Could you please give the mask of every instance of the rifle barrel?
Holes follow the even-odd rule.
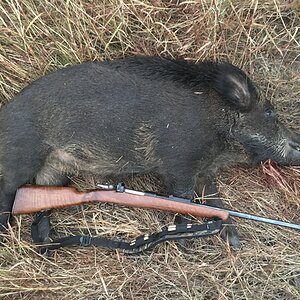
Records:
[[[296,224],[283,221],[269,218],[259,216],[251,214],[239,212],[237,211],[214,207],[214,209],[226,212],[231,216],[237,217],[250,220],[276,225],[290,228],[300,230],[300,224]]]

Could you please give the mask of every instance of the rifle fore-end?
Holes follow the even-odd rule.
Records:
[[[191,215],[195,217],[203,217],[207,218],[218,217],[223,220],[227,220],[229,216],[228,212],[221,211],[202,205],[180,202],[162,197],[158,197],[145,195],[135,195],[109,190],[94,190],[86,192],[81,192],[72,187],[31,186],[29,185],[25,185],[17,190],[12,212],[13,215],[24,214],[28,214],[46,210],[52,209],[98,202],[111,203],[134,207],[152,209],[184,214]]]

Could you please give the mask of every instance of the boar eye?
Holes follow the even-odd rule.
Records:
[[[267,108],[264,113],[265,117],[269,119],[273,119],[276,118],[276,113],[271,108]]]

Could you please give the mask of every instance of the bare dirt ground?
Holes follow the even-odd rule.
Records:
[[[3,106],[19,91],[35,79],[55,69],[89,60],[104,60],[139,54],[178,57],[194,61],[208,59],[232,62],[245,70],[257,84],[263,96],[275,103],[283,123],[300,130],[300,1],[215,1],[103,0],[99,1],[81,0],[1,0],[0,7],[0,97]],[[242,249],[234,252],[219,236],[189,242],[187,250],[183,252],[176,243],[169,242],[139,256],[126,256],[119,252],[93,248],[67,248],[54,252],[51,258],[43,257],[36,252],[30,241],[30,227],[32,216],[16,217],[0,251],[0,299],[220,299],[300,299],[300,232],[259,223],[235,219],[241,237]],[[296,167],[275,167],[268,163],[254,168],[239,167],[223,170],[218,179],[220,191],[228,208],[293,222],[300,223],[300,169]],[[93,205],[54,211],[52,218],[56,234],[63,235],[78,232],[113,238],[119,236],[130,240],[138,235],[159,230],[174,221],[173,214],[105,205]],[[156,178],[149,176],[142,178],[130,178],[128,186],[142,190],[159,190],[163,187]],[[79,186],[93,187],[97,179],[91,178],[75,178],[74,183]]]

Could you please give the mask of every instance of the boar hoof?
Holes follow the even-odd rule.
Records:
[[[226,241],[228,241],[229,245],[233,248],[231,249],[237,250],[241,249],[241,245],[238,232],[236,228],[232,223],[227,223],[227,222],[223,224],[223,228],[221,232],[221,237]]]
[[[11,214],[5,213],[0,213],[0,246],[3,246],[4,236],[4,235],[7,231],[8,227],[9,215]]]
[[[186,224],[191,223],[191,220],[186,217],[182,215],[178,214],[179,215],[176,215],[174,224]],[[181,250],[186,250],[187,246],[187,240],[185,239],[179,239],[181,240],[177,240],[176,242]]]
[[[35,221],[33,222],[31,230],[32,230],[32,235],[36,243],[45,243],[49,242],[49,234],[51,230],[50,215],[51,212],[48,210],[49,211],[45,211],[37,213],[35,217]]]
[[[47,211],[43,211],[36,214],[35,219],[31,227],[31,233],[34,243],[42,245],[42,244],[46,244],[50,242],[49,233],[50,235],[51,228],[50,217],[51,211],[49,210]],[[42,246],[39,250],[40,254],[44,255],[45,256],[50,256],[50,251],[46,248],[42,248]]]
[[[9,217],[10,219],[10,213],[0,213],[0,235],[1,233],[6,231],[8,227]]]

